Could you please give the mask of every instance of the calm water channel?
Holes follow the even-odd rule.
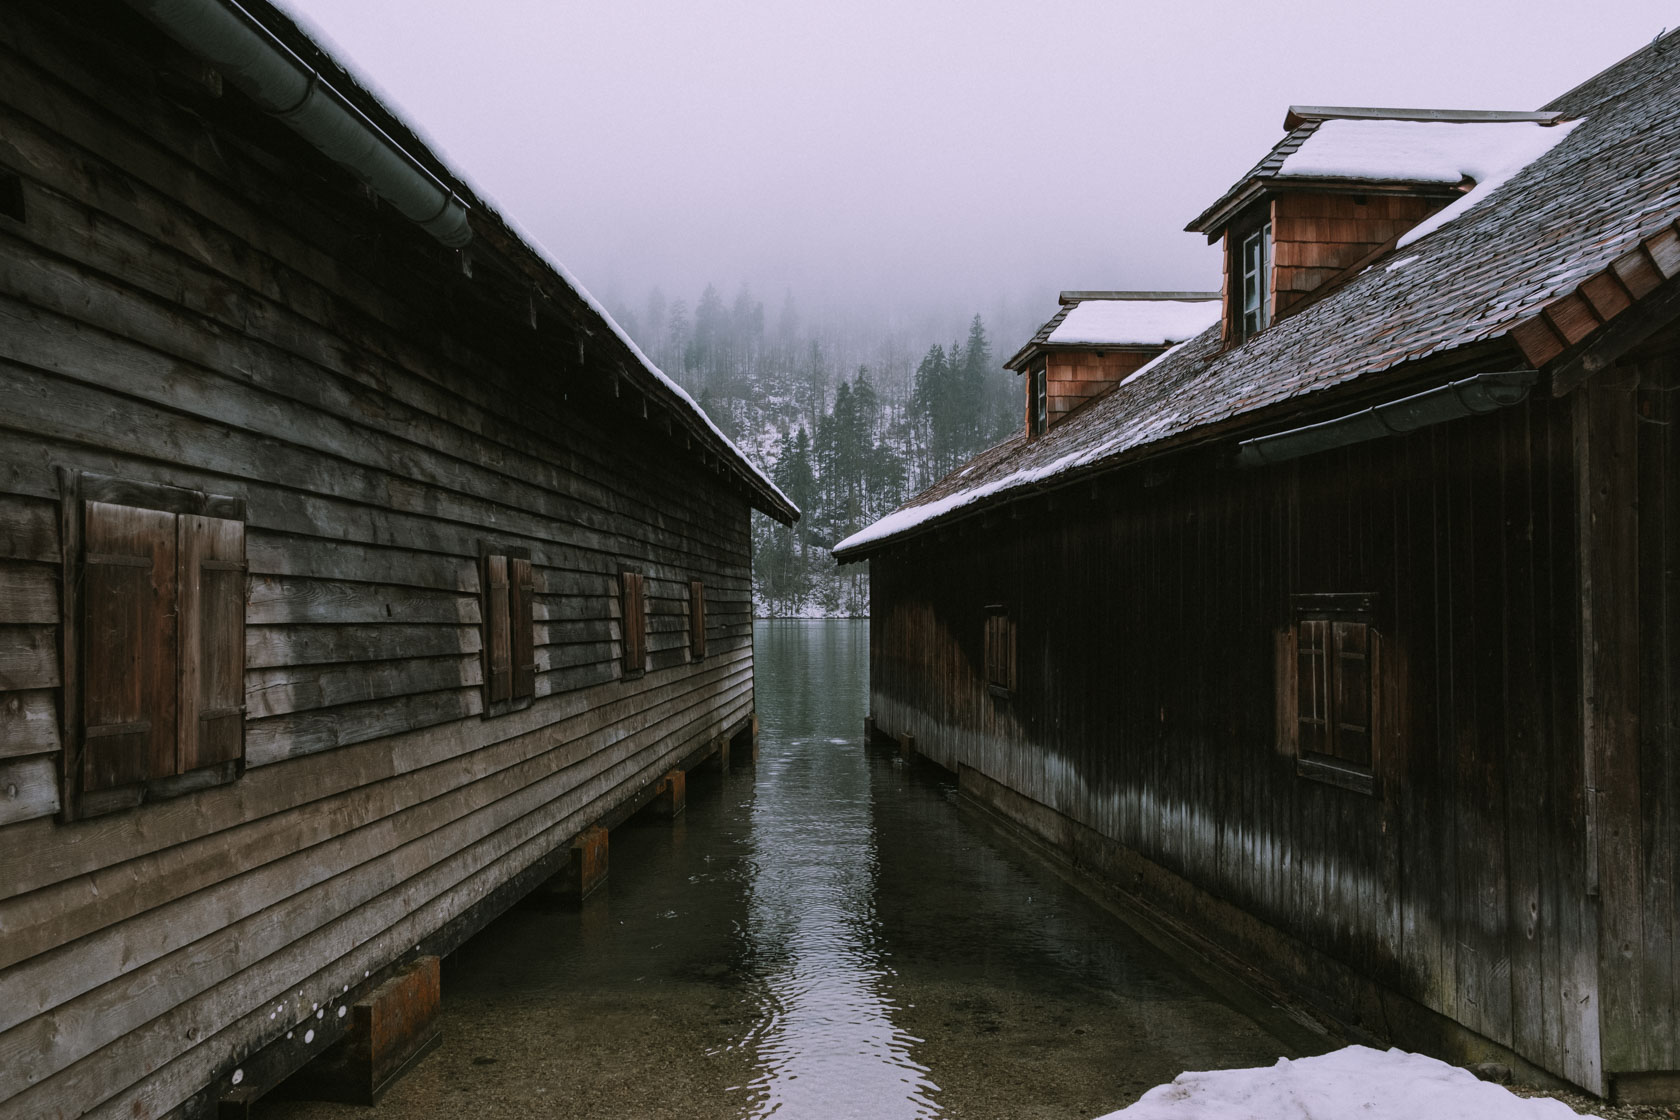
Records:
[[[263,1110],[272,1120],[328,1117],[871,1118],[1089,1118],[1132,1102],[1144,1090],[1185,1070],[1270,1063],[1300,1039],[1281,1016],[1194,978],[958,799],[947,775],[860,745],[867,700],[867,622],[759,622],[755,637],[762,754],[756,770],[690,777],[688,811],[673,824],[627,824],[612,833],[610,882],[579,910],[514,909],[444,963],[445,1043],[388,1093],[378,1109],[276,1102]]]

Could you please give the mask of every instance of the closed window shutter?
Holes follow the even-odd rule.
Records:
[[[1329,621],[1322,619],[1303,619],[1297,625],[1297,743],[1300,754],[1330,754],[1329,697]]]
[[[1334,651],[1334,735],[1332,753],[1341,760],[1360,765],[1371,765],[1371,681],[1369,652],[1370,638],[1368,625],[1362,622],[1335,621],[1332,630]]]
[[[509,627],[509,572],[508,557],[501,555],[484,556],[482,578],[484,591],[482,599],[484,634],[484,653],[485,673],[489,702],[494,703],[510,700],[512,693],[512,664]]]
[[[622,572],[621,581],[624,666],[625,672],[637,672],[644,668],[645,614],[642,573]]]
[[[508,560],[510,647],[512,671],[512,694],[514,698],[530,698],[534,696],[535,661],[534,654],[534,579],[532,565],[529,559],[515,557]]]
[[[179,704],[180,717],[178,770],[184,772],[243,758],[246,572],[244,523],[196,515],[180,515],[178,540],[180,649]]]
[[[1017,686],[1016,622],[1011,618],[1005,617],[1003,625],[1005,639],[1004,646],[1004,683],[1007,690],[1014,691]]]
[[[176,515],[91,501],[85,506],[82,602],[83,690],[83,739],[80,778],[84,793],[114,788],[173,772],[176,746],[176,616],[174,608],[176,578]]]
[[[703,581],[691,581],[690,590],[690,611],[691,645],[693,656],[698,659],[705,657],[707,649],[705,588]]]

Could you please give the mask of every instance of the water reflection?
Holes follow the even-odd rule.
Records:
[[[860,745],[867,698],[866,622],[759,623],[754,631],[761,754],[756,770],[691,775],[688,812],[676,821],[629,824],[613,830],[609,884],[582,908],[517,907],[444,962],[444,1045],[395,1086],[376,1109],[271,1102],[262,1115],[285,1120],[538,1117],[698,1120],[954,1117],[1087,1119],[1123,1106],[1184,1069],[1266,1064],[1289,1050],[1265,1027],[1192,978],[958,802],[949,778]]]
[[[930,1095],[938,1090],[911,1052],[917,1039],[895,1025],[890,970],[884,961],[873,902],[878,864],[871,814],[868,773],[858,752],[795,740],[791,750],[761,763],[760,788],[753,815],[756,876],[750,896],[747,933],[760,974],[761,1020],[745,1039],[759,1062],[747,1116],[771,1115],[900,1118],[929,1117],[939,1112]]]

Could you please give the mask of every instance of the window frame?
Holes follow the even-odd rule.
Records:
[[[245,498],[59,467],[58,472],[62,593],[60,606],[61,742],[59,765],[60,819],[67,822],[95,817],[237,780],[245,771],[246,726],[244,630],[249,609],[250,582]],[[167,607],[177,622],[170,634],[175,659],[165,687],[162,676],[151,681],[152,688],[167,687],[173,726],[173,760],[167,770],[157,766],[160,754],[155,736],[141,777],[93,790],[86,789],[87,714],[89,670],[86,628],[88,552],[86,547],[89,504],[171,515],[175,537],[173,559],[177,571],[169,587]],[[189,667],[183,664],[184,645],[199,653],[205,633],[179,624],[181,616],[203,624],[209,613],[202,584],[185,600],[179,570],[194,557],[199,571],[240,571],[238,609],[224,621],[238,628],[227,644],[238,666],[227,670],[238,702],[204,709],[202,696],[187,698],[187,691],[201,692],[206,678],[202,656]],[[183,749],[196,753],[205,748],[201,723],[239,716],[231,752],[224,743],[219,761],[183,768]],[[238,523],[237,559],[212,554],[232,547],[205,543],[217,530],[210,524],[184,525],[186,517],[199,522]],[[198,716],[191,735],[182,735],[183,709]]]
[[[1009,699],[1015,695],[1019,688],[1018,631],[1015,619],[1010,615],[1005,604],[995,603],[986,605],[983,634],[983,669],[987,692],[996,699]]]
[[[479,543],[478,567],[481,617],[482,705],[481,718],[493,718],[529,708],[535,700],[535,581],[529,548],[483,538]],[[508,696],[497,698],[494,675],[500,643],[495,633],[494,620],[498,607],[505,612],[505,629]],[[505,597],[499,603],[492,583],[492,573],[496,559],[504,561]],[[516,581],[515,562],[521,563],[531,583],[523,589]]]
[[[1234,272],[1238,281],[1237,305],[1234,309],[1238,328],[1236,333],[1239,341],[1245,341],[1267,328],[1272,322],[1271,274],[1273,262],[1272,224],[1269,217],[1242,235]],[[1250,268],[1251,245],[1257,258]]]
[[[1042,436],[1048,429],[1048,362],[1046,358],[1029,371],[1031,400],[1032,436]]]
[[[1381,736],[1381,636],[1376,617],[1376,596],[1369,593],[1314,593],[1292,595],[1287,639],[1281,652],[1286,659],[1279,676],[1280,731],[1284,734],[1298,776],[1373,796],[1381,793],[1377,777]],[[1316,649],[1323,668],[1315,670],[1323,699],[1313,702],[1318,718],[1304,718],[1301,703],[1304,683],[1302,665],[1310,656],[1308,648]],[[1302,729],[1305,724],[1322,724],[1322,750],[1309,747]],[[1363,762],[1355,749],[1340,746],[1344,734],[1353,740],[1364,739]],[[1320,640],[1309,648],[1302,638],[1308,626],[1318,631]],[[1347,699],[1350,679],[1359,698],[1350,714]],[[1357,661],[1361,668],[1343,667]]]

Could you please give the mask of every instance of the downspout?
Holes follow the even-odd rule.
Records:
[[[234,0],[128,0],[134,7],[178,42],[219,69],[227,79],[315,147],[362,179],[380,196],[446,246],[460,249],[472,240],[465,204],[442,182],[401,147]]]
[[[1238,446],[1237,465],[1247,467],[1275,463],[1390,435],[1408,433],[1427,426],[1490,412],[1522,402],[1539,377],[1535,369],[1482,373],[1388,403],[1361,410],[1339,418],[1241,442]]]

